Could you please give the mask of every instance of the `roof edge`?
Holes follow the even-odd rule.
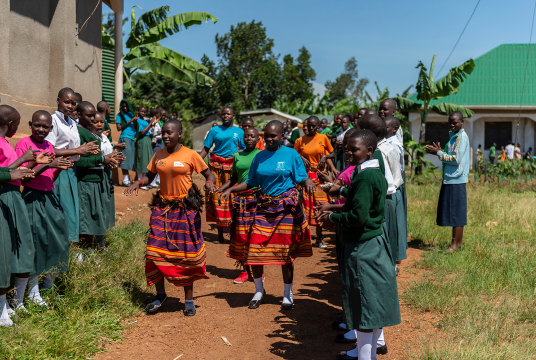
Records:
[[[289,119],[298,121],[300,123],[304,122],[303,121],[303,120],[299,118],[285,113],[272,108],[268,108],[264,109],[250,110],[242,111],[238,114],[241,115],[252,115],[268,113],[272,113]]]

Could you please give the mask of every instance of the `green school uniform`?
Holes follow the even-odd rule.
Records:
[[[107,120],[105,118],[104,122],[104,126],[103,131],[106,131],[111,130],[111,129]],[[107,137],[111,144],[112,142],[113,144],[111,132]]]
[[[244,182],[249,176],[249,171],[252,162],[255,157],[261,150],[257,149],[250,152],[243,151],[235,153],[233,157],[233,163],[232,167],[231,172],[237,174],[238,180],[237,184]]]
[[[0,210],[0,288],[6,288],[10,286],[11,270],[11,241],[9,231],[8,223],[2,212]],[[2,183],[11,181],[11,175],[9,174],[10,168],[5,167],[0,167],[0,192]]]
[[[88,154],[81,156],[77,164],[78,189],[79,199],[79,212],[80,216],[79,225],[79,233],[86,235],[106,235],[107,225],[107,210],[103,194],[105,193],[104,182],[104,157],[100,151],[98,154]],[[101,143],[100,138],[88,130],[79,126],[78,129],[81,143],[85,143],[96,140],[100,149]]]
[[[378,168],[368,168],[360,171],[357,166],[351,184],[348,189],[346,202],[341,213],[331,215],[331,219],[334,223],[341,224],[341,239],[343,246],[341,265],[342,297],[347,326],[351,329],[374,329],[382,327],[396,325],[401,322],[396,279],[390,246],[382,228],[384,220],[387,185],[384,176]]]

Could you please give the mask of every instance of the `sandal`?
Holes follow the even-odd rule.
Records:
[[[146,308],[147,312],[152,313],[156,313],[163,304],[167,299],[167,294],[164,294],[161,296],[157,294],[153,301],[146,306]]]

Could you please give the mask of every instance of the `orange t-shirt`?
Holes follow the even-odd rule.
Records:
[[[265,146],[263,141],[261,137],[259,135],[259,140],[256,146],[257,149],[261,150],[265,150]]]
[[[316,133],[314,137],[303,136],[299,138],[295,141],[294,148],[299,154],[307,159],[313,165],[317,166],[320,160],[323,155],[327,155],[334,151],[330,141],[326,135],[322,134]]]
[[[149,171],[160,174],[160,182],[161,194],[164,196],[177,196],[186,194],[193,184],[192,177],[193,171],[199,173],[208,168],[208,167],[197,152],[184,146],[178,151],[170,155],[166,148],[157,151],[154,155],[147,167]]]

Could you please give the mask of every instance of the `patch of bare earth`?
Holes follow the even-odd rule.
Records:
[[[167,284],[168,300],[159,313],[130,320],[133,324],[125,331],[125,337],[122,343],[111,343],[107,345],[108,352],[98,354],[96,359],[154,359],[158,360],[217,359],[304,359],[335,359],[337,351],[350,349],[352,345],[335,343],[334,339],[337,332],[331,329],[331,325],[337,312],[341,310],[340,280],[335,258],[334,233],[326,233],[327,250],[315,248],[312,258],[298,258],[295,263],[294,293],[295,309],[281,312],[280,305],[283,293],[283,285],[280,266],[265,266],[266,284],[266,295],[261,306],[255,310],[249,310],[247,306],[254,292],[253,281],[236,286],[232,281],[239,273],[232,260],[225,255],[229,244],[212,244],[217,235],[215,225],[205,223],[203,214],[203,229],[207,250],[207,270],[211,279],[195,282],[194,293],[197,316],[185,317],[182,312],[184,301],[183,290]],[[389,352],[379,359],[407,359],[411,357],[411,349],[418,349],[421,343],[441,334],[434,325],[439,319],[432,314],[418,311],[401,302],[402,324],[384,329]],[[139,218],[148,223],[150,211],[145,205],[149,200],[152,192],[140,192],[140,197],[128,198],[118,194],[121,188],[116,187],[116,211],[124,214],[119,222]],[[410,282],[418,280],[422,272],[412,264],[421,257],[421,250],[409,248],[408,259],[401,264],[398,280],[399,292],[403,292]],[[231,345],[226,345],[221,336],[226,338]]]

